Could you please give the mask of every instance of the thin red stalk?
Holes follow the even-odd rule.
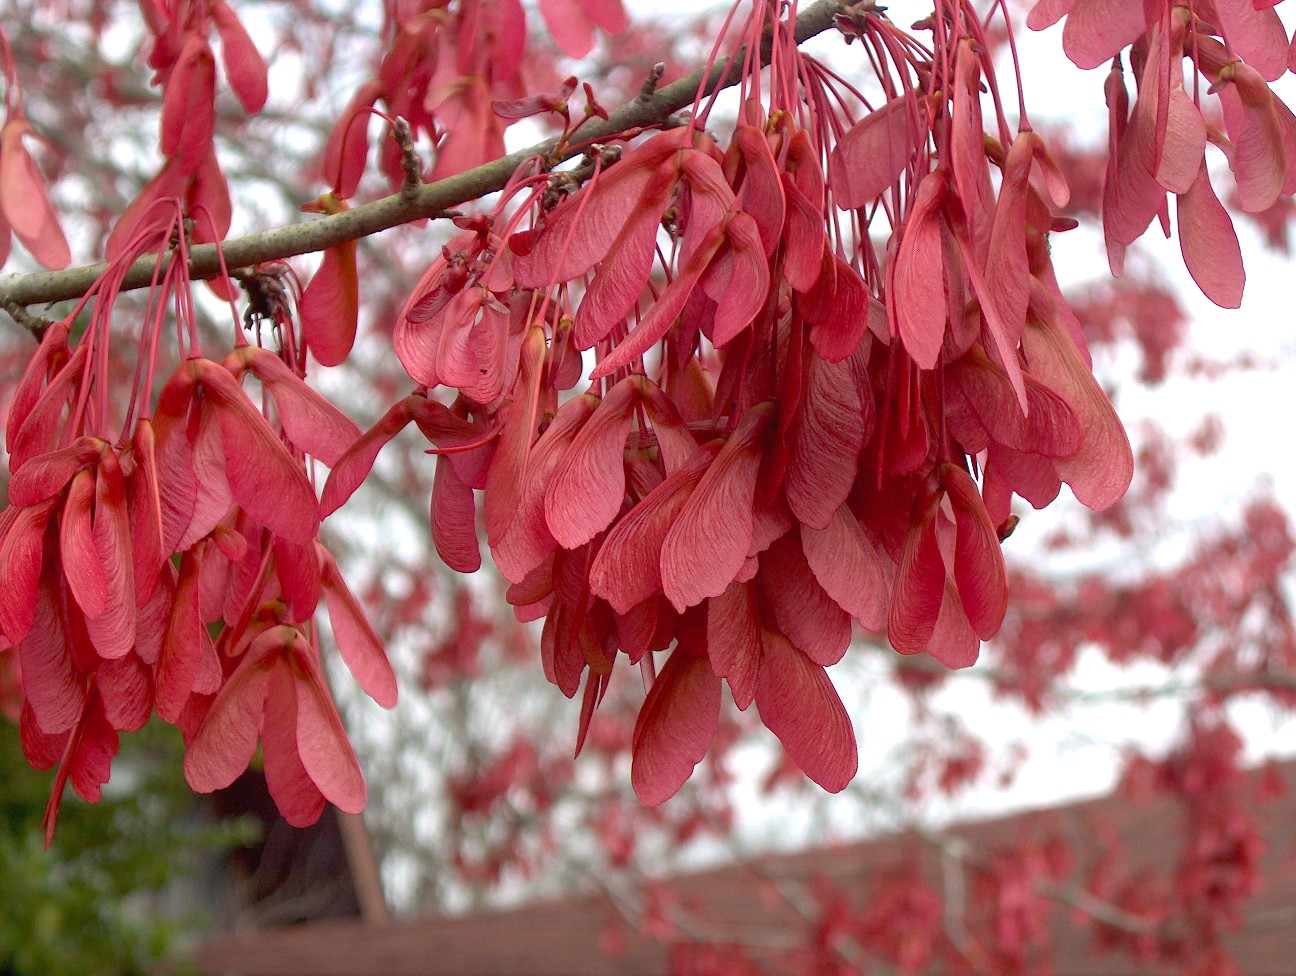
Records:
[[[740,105],[750,98],[760,99],[761,89],[761,80],[757,53],[764,23],[764,15],[767,10],[766,4],[754,4],[753,11],[748,17],[744,25],[747,35],[742,78],[740,85]],[[777,17],[771,27],[771,41],[773,42],[778,21]],[[776,61],[772,55],[771,66]]]
[[[738,3],[735,3],[727,13],[705,65],[704,72],[708,76],[713,69],[738,8]],[[707,117],[721,89],[717,86],[708,97],[705,108],[700,108],[703,96],[703,87],[699,89],[694,99],[692,112],[687,123],[690,133],[695,130],[699,120]],[[731,61],[726,68],[726,76],[733,66]]]
[[[1013,26],[1013,19],[1010,15],[1005,0],[996,0],[995,5],[1001,13],[1011,55],[1019,106],[1019,117],[1023,126],[1029,126],[1027,112],[1024,99],[1024,93],[1019,56],[1015,43],[1015,38]],[[975,17],[969,14],[970,19],[980,27]]]
[[[649,692],[656,679],[655,659],[653,654],[646,654],[640,659],[639,666],[644,688],[645,694]]]
[[[223,250],[221,246],[214,222],[209,211],[205,206],[199,205],[194,216],[195,221],[201,218],[206,220],[208,228],[216,245],[216,255],[221,278],[230,282],[229,271],[225,261]],[[238,316],[237,309],[233,302],[228,302],[235,338],[235,347],[247,344]]]
[[[974,17],[970,17],[967,22],[970,32],[981,48],[981,52],[978,56],[981,62],[987,88],[994,104],[999,130],[999,137],[1006,150],[1011,144],[1012,134],[1008,126],[1006,116],[997,83],[997,79],[993,62],[987,53],[992,49],[985,36],[984,25]],[[1014,47],[1014,70],[1018,71],[1017,80],[1019,100],[1022,102],[1020,119],[1026,119],[1018,65]]]
[[[600,175],[602,162],[601,157],[596,155],[594,161],[594,171],[588,184],[588,192],[584,193],[577,207],[575,216],[564,238],[557,263],[558,268],[563,267],[568,251],[577,231],[580,227],[580,221],[586,206]],[[549,290],[546,288],[537,318],[541,321],[547,311],[550,298]],[[537,190],[525,206],[518,211],[519,216],[529,208],[541,191]]]
[[[424,453],[438,456],[464,453],[481,447],[495,440],[500,435],[500,429],[496,427],[491,429],[474,440],[444,448],[435,447],[426,449]]]
[[[174,292],[174,300],[177,319],[177,329],[184,329],[188,334],[188,356],[192,358],[201,356],[201,348],[193,308],[191,290],[186,287],[177,287]],[[183,243],[178,251],[182,267],[187,265],[187,259]],[[182,349],[184,344],[182,340],[179,345]]]

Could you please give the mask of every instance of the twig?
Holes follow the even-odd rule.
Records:
[[[559,140],[555,137],[434,183],[421,185],[412,197],[396,193],[345,212],[233,239],[221,245],[227,267],[244,267],[316,251],[418,220],[428,218],[501,189],[525,160],[555,153]],[[592,119],[582,130],[584,140],[610,140],[628,129],[657,126],[671,114],[691,105],[700,92],[703,96],[737,83],[745,51],[740,52],[659,89],[646,99],[638,96],[610,113],[607,120]],[[60,271],[14,276],[0,280],[0,309],[59,301],[82,296],[106,269],[105,263]],[[798,44],[835,26],[835,17],[849,6],[837,0],[818,0],[798,16],[794,33]],[[215,245],[206,244],[190,249],[189,276],[198,279],[212,278],[220,272]],[[122,281],[122,291],[149,286],[158,257],[148,256],[136,262]],[[762,44],[761,63],[768,62],[770,47],[768,39]],[[571,148],[558,153],[563,160],[583,150]]]
[[[652,68],[642,85],[637,101],[644,102],[650,102],[664,73],[666,66],[664,62],[657,62]]]
[[[12,301],[4,301],[2,307],[18,325],[30,332],[38,341],[42,339],[47,329],[54,324],[50,319],[33,315],[22,305]]]
[[[1094,895],[1079,885],[1045,885],[1039,888],[1043,893],[1069,905],[1095,920],[1111,927],[1136,935],[1150,934],[1159,931],[1160,926],[1156,923],[1128,912],[1109,902]]]
[[[399,195],[407,202],[417,198],[419,189],[422,185],[422,169],[415,145],[413,135],[408,121],[398,115],[393,126],[393,137],[401,153],[401,165],[403,173],[403,180]]]

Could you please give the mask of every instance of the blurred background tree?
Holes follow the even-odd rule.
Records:
[[[0,724],[0,900],[6,907],[0,918],[0,972],[17,976],[75,976],[88,973],[121,976],[149,973],[212,923],[210,907],[194,896],[216,873],[220,857],[237,843],[253,840],[251,823],[234,820],[216,824],[187,786],[181,770],[182,744],[175,730],[156,723],[125,742],[114,781],[100,804],[69,803],[54,841],[46,851],[42,821],[49,796],[49,775],[30,769],[19,746],[16,725]]]

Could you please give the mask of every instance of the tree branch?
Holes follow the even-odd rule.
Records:
[[[243,267],[320,250],[418,220],[428,218],[501,189],[521,164],[536,156],[558,161],[580,154],[581,149],[560,148],[557,136],[451,177],[421,187],[413,194],[399,192],[345,212],[224,241],[222,248],[227,267]],[[629,129],[656,126],[675,112],[692,104],[700,92],[704,95],[738,83],[744,49],[730,58],[718,60],[710,70],[703,69],[647,95],[642,94],[609,113],[608,120],[591,119],[581,130],[581,143],[611,138]],[[0,280],[0,309],[79,298],[108,267],[99,264],[60,271],[17,275]],[[798,44],[831,28],[837,15],[853,8],[872,9],[871,0],[855,5],[836,0],[818,0],[798,16],[794,33]],[[190,249],[189,276],[195,279],[211,278],[219,273],[216,246],[207,243]],[[138,259],[122,281],[122,291],[148,286],[159,258],[151,256]],[[761,64],[769,62],[769,40],[762,44]]]

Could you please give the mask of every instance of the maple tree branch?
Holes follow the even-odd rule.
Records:
[[[503,188],[521,164],[538,156],[551,165],[581,153],[582,148],[561,146],[561,137],[554,137],[451,177],[420,186],[415,193],[399,192],[335,215],[255,233],[224,242],[222,248],[227,267],[243,267],[317,251],[421,219],[437,217],[448,210]],[[654,127],[699,97],[734,85],[740,80],[745,48],[735,54],[648,94],[641,94],[609,113],[607,120],[592,119],[580,130],[583,144],[613,138],[629,129]],[[108,267],[105,263],[57,271],[11,276],[0,280],[0,308],[56,302],[82,296]],[[871,0],[854,5],[837,0],[818,0],[800,13],[794,26],[797,44],[830,29],[838,15],[854,8],[873,9]],[[219,273],[216,245],[208,244],[190,248],[189,278],[211,278]],[[149,286],[158,258],[149,255],[136,261],[122,281],[121,291]],[[762,44],[761,63],[768,63],[770,51],[768,39]]]

